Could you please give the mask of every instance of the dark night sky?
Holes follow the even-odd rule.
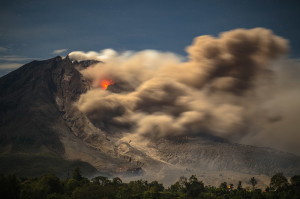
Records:
[[[84,0],[74,0],[70,1],[62,0],[1,0],[0,6],[0,76],[34,59],[47,59],[55,56],[54,50],[68,49],[60,55],[65,55],[69,52],[77,50],[86,51],[97,51],[107,48],[112,48],[118,51],[152,49],[174,52],[185,56],[184,48],[191,43],[194,37],[205,34],[217,35],[221,32],[237,28],[245,28],[264,27],[272,30],[277,34],[289,40],[291,48],[290,57],[300,58],[300,22],[300,0],[294,0],[212,0]]]

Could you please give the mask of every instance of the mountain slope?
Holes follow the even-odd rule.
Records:
[[[98,62],[92,61],[73,61],[68,58],[55,57],[55,58],[43,61],[34,61],[5,76],[0,79],[0,165],[0,172],[34,175],[49,171],[62,175],[75,166],[80,166],[87,172],[101,171],[107,173],[139,173],[143,170],[146,176],[162,178],[170,172],[174,172],[174,178],[186,174],[199,174],[203,172],[232,172],[236,174],[271,175],[282,170],[289,175],[300,173],[300,160],[298,156],[266,148],[262,148],[231,143],[221,138],[201,134],[197,136],[164,138],[154,141],[149,140],[145,142],[141,141],[131,134],[127,135],[112,134],[96,127],[89,119],[74,106],[80,95],[89,90],[90,84],[78,71]],[[112,88],[110,92],[116,92]]]
[[[78,99],[79,95],[88,89],[88,84],[74,67],[86,67],[86,62],[80,63],[58,57],[52,59],[44,61],[34,61],[5,76],[0,79],[0,88],[1,92],[0,97],[0,123],[1,165],[6,165],[8,161],[15,163],[8,168],[3,166],[1,172],[11,171],[11,167],[18,167],[22,163],[30,161],[29,165],[36,165],[41,164],[43,158],[55,158],[57,163],[53,167],[58,167],[55,171],[59,174],[68,170],[74,163],[73,161],[69,162],[64,160],[86,160],[93,159],[107,161],[107,155],[100,152],[96,153],[94,149],[83,144],[84,151],[79,148],[81,140],[86,136],[79,133],[83,132],[88,133],[89,129],[89,125],[85,124],[84,116],[73,108],[73,103]],[[94,167],[86,163],[79,163],[85,167],[84,169],[90,172],[95,171]],[[53,170],[43,163],[44,168],[42,172],[35,171],[36,173],[40,173]],[[23,172],[31,174],[35,172],[34,171],[27,172],[25,167],[21,166],[19,174]],[[72,138],[73,144],[69,144],[70,148],[66,148],[64,141],[67,136],[68,144]],[[127,164],[127,161],[117,159],[117,163]],[[59,168],[60,165],[64,165],[68,168]],[[79,153],[85,153],[82,159]],[[102,134],[102,141],[106,139]],[[24,161],[27,157],[28,161]],[[64,164],[60,164],[63,160]]]

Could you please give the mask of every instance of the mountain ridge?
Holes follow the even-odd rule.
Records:
[[[130,140],[125,136],[116,136],[96,127],[89,119],[74,106],[80,95],[90,90],[90,82],[83,77],[79,70],[100,62],[91,60],[78,62],[68,58],[56,57],[45,61],[33,61],[10,73],[0,78],[0,87],[1,91],[0,98],[0,143],[1,147],[0,154],[1,164],[7,162],[7,157],[12,157],[24,150],[35,161],[33,154],[45,154],[41,157],[49,156],[54,157],[62,161],[78,161],[86,167],[91,173],[97,170],[109,174],[122,174],[134,171],[135,174],[148,173],[153,176],[163,170],[174,169],[179,173],[184,170],[188,170],[188,173],[198,173],[202,171],[214,172],[219,171],[228,171],[240,173],[272,175],[276,172],[283,171],[289,175],[300,173],[300,157],[295,155],[270,149],[231,143],[224,139],[209,135],[189,136],[183,136],[171,139],[165,138],[143,145],[131,135],[129,135]],[[60,174],[66,172],[67,168],[58,170]],[[0,172],[8,172],[2,166]],[[21,161],[25,157],[18,156]]]

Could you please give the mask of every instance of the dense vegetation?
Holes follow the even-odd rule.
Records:
[[[247,199],[267,199],[271,198],[286,199],[295,199],[300,198],[300,175],[293,176],[290,181],[281,173],[277,173],[271,178],[270,185],[264,190],[256,188],[257,181],[254,177],[248,180],[252,185],[251,189],[244,189],[241,182],[235,187],[231,184],[225,182],[221,183],[219,187],[206,186],[193,175],[189,179],[182,177],[176,182],[167,188],[156,181],[150,182],[142,180],[132,181],[128,183],[123,183],[121,179],[117,177],[109,180],[107,177],[99,176],[89,180],[81,175],[81,171],[77,168],[72,173],[72,177],[65,179],[61,179],[52,174],[47,174],[37,178],[18,178],[13,175],[0,175],[0,198],[10,199],[100,199],[199,199],[238,199],[242,198]]]

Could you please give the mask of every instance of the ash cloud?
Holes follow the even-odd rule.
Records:
[[[285,137],[286,143],[298,136],[299,125],[294,120],[300,111],[297,106],[299,95],[295,86],[291,90],[292,81],[299,81],[290,77],[289,69],[283,65],[292,65],[281,59],[288,52],[288,41],[274,34],[269,30],[261,28],[254,29],[238,29],[222,33],[219,37],[203,36],[195,38],[192,44],[187,47],[188,61],[176,54],[149,50],[138,52],[127,52],[119,53],[111,49],[104,50],[100,52],[73,52],[68,55],[74,59],[93,59],[105,61],[81,71],[84,77],[90,80],[93,86],[91,90],[81,96],[77,104],[78,108],[88,116],[95,125],[109,132],[125,133],[129,132],[137,136],[152,139],[182,135],[194,135],[206,133],[226,138],[233,141],[251,144],[264,145],[258,141],[268,138],[269,145],[294,152],[299,149],[295,140],[293,149],[280,145],[281,137]],[[111,79],[116,83],[111,87],[119,87],[118,92],[112,92],[114,89],[103,90],[99,89],[99,82],[107,77]],[[292,133],[279,132],[279,129],[290,129]],[[295,64],[294,68],[299,68],[299,64]],[[286,107],[292,104],[294,104],[293,108]],[[276,128],[277,124],[283,128]],[[278,135],[277,139],[273,134]]]
[[[299,79],[300,73],[300,60],[287,60],[281,60],[275,63],[273,69],[273,80],[263,87],[260,88],[260,97],[262,99],[255,110],[256,112],[251,114],[257,118],[253,118],[254,128],[250,132],[239,141],[246,144],[255,144],[261,146],[266,146],[278,148],[284,150],[300,155],[300,148],[299,144],[300,136],[300,125],[299,121],[300,115],[300,91],[299,93],[300,83]]]

